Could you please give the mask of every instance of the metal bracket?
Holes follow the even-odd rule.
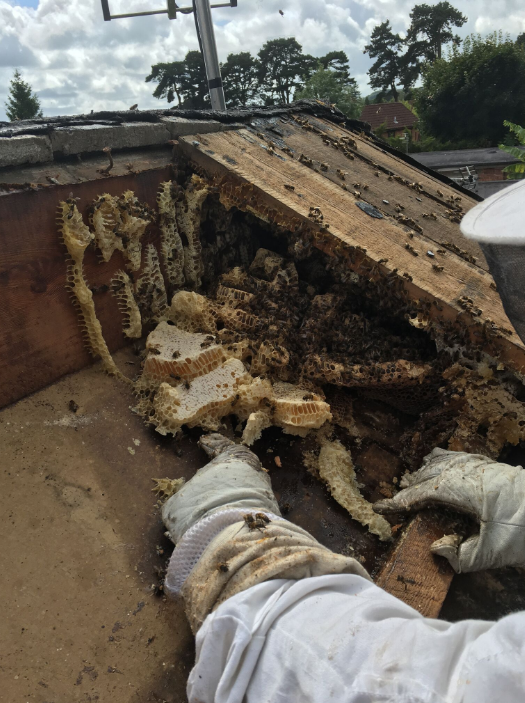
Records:
[[[170,20],[177,18],[177,13],[186,14],[192,14],[194,10],[193,6],[183,7],[178,7],[175,0],[167,0],[167,9],[163,10],[158,10],[128,13],[112,15],[109,6],[109,0],[101,0],[104,21],[109,21],[116,19],[136,17],[152,15],[167,14]],[[237,0],[229,0],[229,2],[214,4],[209,7],[212,9],[226,7],[237,7]]]

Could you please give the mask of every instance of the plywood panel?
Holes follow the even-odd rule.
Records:
[[[376,280],[382,280],[390,273],[402,277],[405,273],[411,280],[402,279],[407,295],[415,301],[436,302],[428,311],[429,317],[441,323],[456,322],[469,331],[473,339],[516,370],[525,372],[525,348],[509,322],[497,293],[491,288],[492,278],[489,273],[451,252],[430,258],[426,252],[436,249],[435,242],[423,233],[411,232],[390,217],[372,218],[355,205],[361,199],[344,190],[321,172],[317,172],[278,148],[272,153],[266,142],[249,130],[240,131],[180,140],[181,148],[196,166],[213,177],[222,191],[238,195],[237,206],[286,227],[304,227],[313,231],[317,246],[331,254],[339,241],[351,247],[366,249],[366,256],[359,255],[346,261],[350,267]],[[310,207],[319,207],[329,228],[329,234],[323,234],[309,218]],[[487,341],[483,325],[493,323],[510,331],[507,335],[501,333]],[[481,312],[478,317],[465,312],[459,300],[467,296]],[[432,266],[436,263],[445,267],[439,272]],[[328,151],[334,148],[323,144]]]
[[[435,556],[430,551],[430,544],[445,535],[446,531],[443,527],[443,519],[437,514],[430,511],[425,511],[417,515],[409,524],[376,579],[376,584],[412,607],[426,617],[437,617],[450,587],[455,572],[444,558]]]
[[[76,185],[56,186],[37,191],[29,190],[0,196],[0,214],[2,245],[0,259],[0,407],[8,404],[89,363],[90,358],[83,346],[75,311],[65,287],[65,251],[59,239],[56,222],[57,204],[71,194],[79,198],[78,207],[84,215],[95,196],[106,192],[119,195],[127,189],[133,190],[140,199],[155,206],[158,183],[171,177],[169,169],[164,168],[122,177],[100,179]],[[113,322],[120,317],[113,295],[101,292],[94,295],[96,308],[110,349],[114,351],[125,343],[119,326]],[[123,265],[120,253],[116,253],[109,264],[101,265],[94,251],[87,251],[84,270],[88,281],[94,287],[108,282],[113,273]],[[157,237],[156,231],[152,226],[144,240]]]

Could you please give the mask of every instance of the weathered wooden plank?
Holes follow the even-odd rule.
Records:
[[[230,203],[289,228],[305,227],[313,231],[316,246],[331,254],[338,242],[366,249],[366,255],[348,259],[348,266],[377,281],[385,280],[383,276],[396,270],[399,276],[408,275],[402,280],[409,297],[415,301],[427,300],[431,304],[425,315],[441,324],[456,322],[469,331],[473,340],[519,372],[525,372],[525,347],[512,328],[497,294],[491,287],[492,277],[479,267],[450,252],[443,257],[429,258],[426,252],[436,244],[423,234],[413,232],[411,237],[399,223],[388,217],[381,219],[372,218],[355,205],[359,199],[297,160],[278,150],[275,155],[248,130],[205,136],[196,139],[184,138],[180,140],[181,149],[197,166],[214,178]],[[309,218],[310,207],[319,207],[324,215],[324,222],[329,224],[329,233],[322,233]],[[499,334],[487,341],[483,324],[492,322],[500,328],[510,329],[509,335]],[[459,300],[467,296],[481,313],[477,316],[465,313]],[[445,268],[437,272],[432,266],[437,262]]]
[[[418,514],[409,524],[375,580],[376,584],[415,609],[426,617],[438,617],[455,572],[444,558],[435,556],[430,551],[430,544],[446,534],[441,516],[431,511],[426,511]]]
[[[445,242],[451,242],[475,257],[477,265],[488,271],[488,267],[481,249],[477,243],[462,236],[456,223],[452,222],[446,215],[451,203],[450,197],[461,198],[456,203],[460,204],[465,212],[475,205],[476,201],[435,179],[401,159],[380,149],[365,136],[352,133],[358,148],[353,150],[354,160],[350,160],[342,152],[324,143],[321,135],[293,123],[284,127],[286,144],[297,152],[297,156],[303,153],[317,162],[327,164],[328,170],[322,174],[340,186],[343,182],[337,174],[337,168],[348,173],[344,182],[350,190],[361,190],[363,198],[390,217],[397,216],[396,206],[403,205],[402,214],[416,221],[422,228],[426,237],[439,247]],[[338,139],[349,134],[346,130],[326,121],[310,118],[310,122],[325,130],[327,138]],[[388,180],[389,172],[413,183],[420,184],[422,188],[417,190],[395,179]],[[434,213],[437,219],[422,216]]]
[[[80,211],[85,215],[89,205],[96,196],[106,192],[117,195],[128,189],[133,190],[140,199],[155,207],[158,183],[171,177],[169,169],[164,168],[134,175],[100,179],[75,185],[55,186],[36,191],[32,190],[7,194],[0,197],[0,221],[2,225],[2,251],[0,259],[0,407],[8,404],[89,363],[91,358],[83,346],[75,310],[65,287],[65,250],[59,239],[56,221],[57,204],[71,193],[77,198]],[[114,351],[125,343],[120,326],[113,323],[121,318],[114,297],[107,292],[94,294],[96,308],[110,350]],[[85,272],[88,282],[94,286],[108,283],[114,272],[124,264],[118,251],[109,263],[101,267],[95,251],[88,251],[85,260]],[[152,226],[144,237],[146,242],[158,235]]]

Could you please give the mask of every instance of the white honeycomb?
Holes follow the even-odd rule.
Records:
[[[146,245],[145,262],[141,276],[136,283],[135,288],[144,324],[150,321],[159,321],[167,311],[167,297],[164,279],[161,272],[159,260],[157,252],[153,244]]]
[[[148,336],[146,344],[147,355],[144,363],[143,374],[154,383],[165,381],[173,385],[177,382],[189,380],[208,373],[222,364],[226,359],[226,354],[223,347],[215,342],[214,338],[209,335],[198,333],[189,333],[165,322],[161,322]]]
[[[162,383],[155,395],[153,402],[155,415],[152,419],[158,432],[162,434],[172,433],[176,434],[183,425],[191,427],[198,425],[205,429],[218,430],[221,418],[230,413],[239,385],[248,381],[249,377],[241,361],[234,359],[230,359],[209,373],[197,378],[190,383],[186,382],[174,388],[167,383]]]
[[[351,455],[339,441],[330,442],[324,439],[321,443],[321,450],[319,455],[318,464],[319,475],[327,484],[334,499],[348,511],[352,518],[368,528],[370,532],[376,535],[383,541],[388,541],[393,537],[390,525],[385,518],[373,512],[372,504],[365,500],[361,494],[358,485]]]
[[[173,297],[171,305],[167,313],[168,319],[174,323],[179,328],[189,332],[205,332],[213,334],[217,333],[216,314],[213,305],[207,298],[196,293],[188,291],[179,291]]]
[[[112,279],[110,288],[117,299],[118,306],[123,318],[123,334],[129,338],[140,338],[142,334],[142,328],[141,315],[136,301],[133,292],[131,281],[127,273],[120,269]]]
[[[170,181],[161,183],[157,200],[160,216],[159,220],[160,238],[160,249],[167,281],[172,290],[184,285],[184,251],[177,224],[177,209],[173,189],[174,184]]]
[[[186,235],[187,243],[184,247],[184,272],[186,283],[190,288],[200,288],[203,271],[202,254],[202,248],[200,240],[200,222],[202,206],[209,192],[209,187],[206,181],[197,176],[193,175],[189,184],[184,193],[185,203],[176,209],[176,213],[178,229]]]
[[[275,405],[273,416],[273,424],[279,425],[289,433],[294,433],[296,429],[298,434],[304,434],[304,430],[319,429],[326,421],[330,422],[332,418],[329,405],[318,395],[292,384],[277,381],[273,386]]]
[[[95,238],[96,244],[100,250],[104,261],[108,262],[115,250],[121,250],[126,261],[126,267],[133,271],[137,271],[140,267],[141,261],[141,237],[151,220],[147,206],[139,202],[132,191],[127,191],[120,197],[104,194],[95,200],[92,207],[91,222],[95,232]]]
[[[124,380],[128,380],[118,369],[110,353],[103,336],[101,326],[96,314],[92,293],[83,275],[83,260],[86,248],[90,245],[95,237],[85,225],[74,200],[71,199],[65,202],[60,202],[58,209],[58,225],[70,258],[67,270],[67,287],[73,298],[74,303],[78,309],[80,324],[85,343],[89,351],[95,358],[100,357],[104,369],[108,374],[116,376]]]

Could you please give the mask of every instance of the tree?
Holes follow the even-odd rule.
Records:
[[[338,72],[324,68],[320,62],[319,68],[307,81],[304,88],[296,93],[295,97],[299,99],[304,98],[313,98],[334,104],[346,115],[353,118],[357,118],[361,113],[363,102],[360,97],[355,79],[348,77],[344,83],[338,76]]]
[[[334,74],[336,78],[344,84],[350,80],[355,81],[354,79],[350,79],[349,62],[347,54],[343,51],[333,51],[318,59],[318,60],[324,69],[330,69]]]
[[[209,107],[209,99],[206,74],[203,58],[199,51],[189,51],[183,61],[156,64],[152,66],[151,73],[146,77],[145,82],[157,82],[158,84],[152,95],[159,99],[166,98],[168,103],[173,102],[176,95],[179,107],[189,109],[201,109]]]
[[[453,46],[447,59],[440,59],[423,69],[423,84],[416,94],[415,105],[426,133],[444,141],[451,140],[457,142],[464,140],[487,146],[499,144],[505,136],[504,120],[520,123],[525,113],[525,51],[514,42],[495,33],[487,37],[472,36],[464,40],[461,48]]]
[[[377,59],[368,72],[370,79],[370,84],[373,88],[380,89],[381,93],[391,92],[396,102],[398,98],[398,83],[402,81],[403,77],[404,66],[400,52],[404,42],[399,35],[393,33],[389,21],[387,20],[374,28],[371,35],[371,41],[365,48],[364,53],[368,53],[371,58]]]
[[[295,91],[303,88],[305,82],[318,65],[318,60],[311,56],[303,54],[301,45],[293,37],[271,40],[267,42],[258,53],[259,65],[259,79],[261,86],[266,93],[267,104],[277,100],[282,103],[289,103]]]
[[[517,159],[518,163],[512,164],[503,169],[505,173],[509,174],[510,178],[521,179],[525,177],[525,150],[516,146],[510,146],[500,143],[499,148],[508,153]],[[504,120],[504,126],[508,127],[518,142],[523,147],[525,147],[525,128],[511,122]]]
[[[248,52],[243,52],[236,54],[229,54],[225,63],[221,65],[221,72],[223,80],[225,96],[227,107],[232,107],[245,106],[253,102],[258,93],[259,85],[258,79],[259,69],[259,65],[256,59]]]
[[[516,39],[516,43],[517,45],[522,47],[525,48],[525,32],[523,32],[519,34]]]
[[[409,47],[409,53],[431,62],[442,57],[442,46],[451,42],[456,46],[460,44],[461,40],[459,36],[453,34],[452,27],[460,27],[464,25],[468,18],[448,2],[444,1],[433,5],[422,4],[414,6],[410,14],[411,23],[407,32],[406,42]]]
[[[8,98],[7,102],[5,103],[7,115],[10,121],[19,120],[30,119],[43,116],[39,99],[27,82],[23,81],[20,73],[17,68],[14,73],[13,77],[10,83]]]

